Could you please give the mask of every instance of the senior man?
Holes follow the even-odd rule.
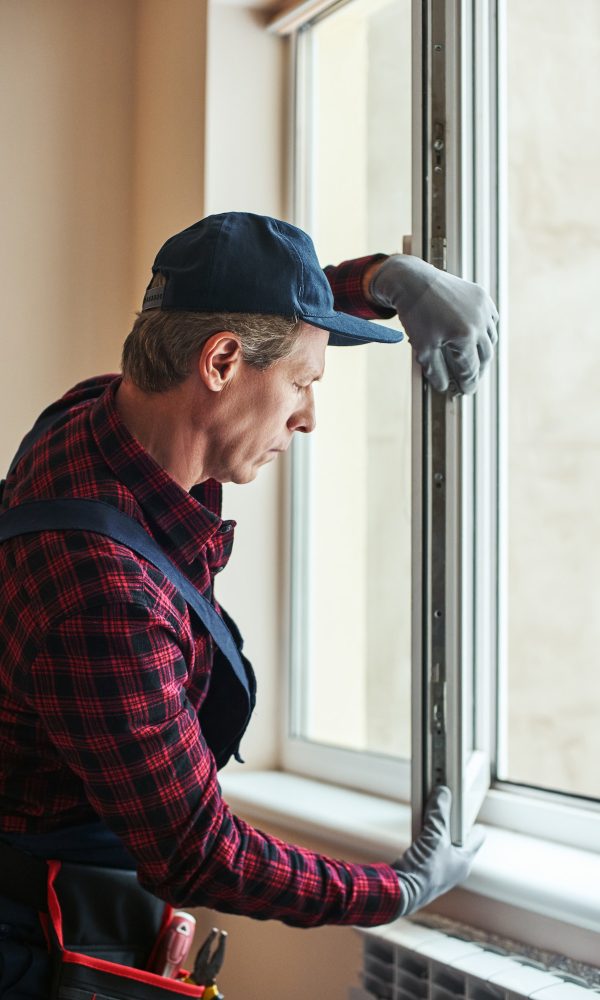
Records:
[[[46,996],[50,988],[48,951],[61,951],[52,935],[45,941],[35,911],[45,907],[34,858],[62,860],[61,887],[70,921],[66,935],[73,950],[141,969],[147,967],[157,929],[155,904],[160,898],[176,906],[204,906],[305,927],[326,924],[377,925],[413,911],[466,877],[481,838],[476,832],[464,849],[452,847],[448,831],[450,792],[438,789],[429,804],[421,836],[395,864],[352,864],[299,848],[262,833],[231,813],[222,798],[216,773],[238,750],[255,701],[255,680],[237,628],[213,597],[214,575],[228,563],[235,523],[221,520],[221,483],[249,483],[261,467],[287,449],[295,432],[310,433],[315,425],[313,382],[323,376],[326,346],[399,341],[402,334],[368,320],[398,312],[427,377],[438,390],[473,391],[495,343],[496,310],[483,290],[402,255],[361,258],[322,272],[309,236],[283,221],[244,213],[211,216],[166,241],[156,259],[143,307],[123,347],[123,376],[100,376],[81,383],[45,411],[20,448],[4,485],[0,521],[0,708],[4,725],[0,754],[0,925],[0,993],[4,996]],[[123,911],[135,911],[135,926],[123,927]]]

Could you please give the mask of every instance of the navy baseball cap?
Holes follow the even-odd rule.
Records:
[[[333,295],[328,281],[318,261],[312,240],[304,231],[288,223],[269,217],[248,213],[231,212],[209,216],[168,239],[157,254],[152,273],[160,272],[167,279],[164,287],[148,288],[141,310],[157,308],[170,311],[250,313],[293,317],[330,332],[329,345],[347,345],[372,342],[395,343],[404,337],[400,331],[335,310]]]

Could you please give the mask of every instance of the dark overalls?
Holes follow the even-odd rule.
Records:
[[[0,508],[0,542],[25,533],[47,530],[79,529],[101,533],[127,546],[159,568],[185,599],[192,615],[211,634],[216,646],[209,691],[199,713],[204,737],[221,769],[233,755],[239,760],[239,745],[255,705],[256,685],[251,665],[241,652],[243,642],[237,627],[223,610],[222,618],[173,563],[140,524],[112,506],[99,501],[67,499],[24,503],[9,509]],[[138,886],[132,875],[136,863],[118,838],[100,821],[43,835],[2,835],[2,842],[38,858],[59,860],[70,865],[88,866],[90,877],[101,879],[104,871],[109,891],[90,890],[93,897],[83,903],[71,891],[76,881],[83,885],[76,868],[63,867],[66,903],[72,910],[70,947],[140,969],[145,968],[160,922],[161,902]],[[19,880],[8,876],[6,858],[0,882],[0,1000],[48,1000],[53,983],[47,944],[35,906],[18,900],[18,885],[7,891],[7,883]],[[64,411],[53,409],[50,418],[43,414],[24,440],[11,465],[11,472],[24,454]],[[89,940],[95,934],[92,912],[102,899],[114,906],[114,911],[99,913],[101,932],[106,940],[97,943]],[[137,910],[136,928],[120,926],[126,908],[120,904],[126,896]],[[33,862],[23,870],[25,875],[36,866]],[[72,1000],[85,1000],[74,995]]]

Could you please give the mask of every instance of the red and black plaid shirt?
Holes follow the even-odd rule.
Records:
[[[329,922],[372,926],[392,919],[399,908],[398,878],[388,865],[354,865],[295,847],[258,831],[231,813],[220,793],[215,763],[199,726],[198,713],[207,692],[213,656],[212,639],[193,622],[183,600],[155,567],[111,539],[80,531],[46,531],[13,539],[0,546],[0,832],[43,833],[101,818],[133,855],[142,885],[177,905],[198,905],[305,926]],[[211,596],[213,575],[228,562],[235,524],[221,520],[221,485],[210,480],[203,484],[200,502],[176,484],[127,431],[114,406],[119,377],[103,376],[79,384],[62,398],[71,408],[22,459],[5,486],[5,505],[64,496],[104,500],[141,522],[200,591]],[[327,270],[339,307],[373,317],[360,292],[360,274],[371,258]]]

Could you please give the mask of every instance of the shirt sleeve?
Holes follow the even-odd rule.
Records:
[[[214,758],[203,737],[196,712],[187,694],[192,681],[177,621],[161,615],[140,596],[139,600],[76,611],[52,625],[32,666],[32,700],[53,745],[80,782],[93,809],[120,838],[136,860],[139,881],[145,888],[177,907],[200,905],[262,919],[274,918],[296,926],[308,927],[326,923],[372,926],[394,919],[400,905],[400,887],[394,870],[386,864],[356,865],[303,849],[263,833],[234,815],[221,797]]]
[[[336,310],[367,319],[391,318],[396,315],[395,310],[382,307],[378,307],[366,300],[363,290],[363,277],[369,266],[376,261],[385,259],[387,255],[383,254],[377,254],[344,261],[336,266],[329,265],[323,269],[330,285],[334,296],[334,306]]]

